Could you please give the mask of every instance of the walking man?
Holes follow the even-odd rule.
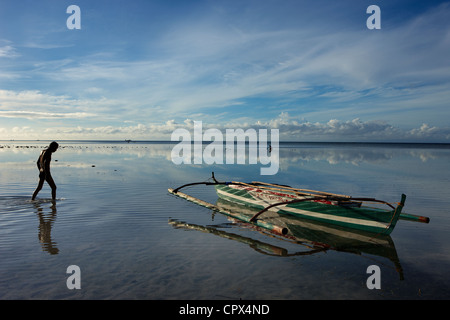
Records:
[[[45,180],[48,183],[52,190],[52,200],[56,200],[56,185],[51,175],[50,168],[51,157],[52,153],[56,151],[59,146],[57,142],[52,142],[47,149],[43,150],[40,155],[37,161],[37,165],[39,170],[39,182],[37,187],[31,199],[34,200],[39,192],[42,188]]]

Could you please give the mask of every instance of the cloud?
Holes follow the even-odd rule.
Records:
[[[317,122],[299,121],[283,112],[278,118],[271,120],[266,123],[259,123],[263,127],[278,128],[280,131],[280,139],[287,141],[332,141],[355,142],[361,141],[376,142],[450,142],[450,127],[431,127],[427,124],[423,124],[418,128],[410,130],[405,130],[383,121],[363,121],[357,118],[350,120],[342,120],[332,119],[326,122]]]
[[[88,37],[77,37],[83,33],[65,32],[69,40],[61,40],[62,33],[46,34],[46,43],[59,44],[51,46],[33,45],[30,41],[0,42],[0,58],[19,56],[25,59],[10,59],[11,65],[1,66],[0,79],[14,79],[4,83],[3,88],[13,88],[17,90],[0,90],[0,118],[58,119],[59,128],[49,128],[63,135],[89,137],[121,137],[147,139],[170,137],[171,128],[186,125],[182,119],[214,120],[213,126],[223,129],[225,123],[233,127],[265,125],[279,128],[284,138],[307,139],[430,139],[447,140],[446,120],[449,115],[450,66],[447,57],[450,50],[450,5],[446,4],[419,13],[410,20],[400,19],[392,24],[384,13],[382,30],[370,31],[365,26],[365,10],[360,11],[361,26],[354,22],[354,5],[345,6],[334,4],[323,5],[294,1],[280,5],[273,2],[238,2],[232,4],[209,3],[173,16],[160,25],[150,21],[135,21],[121,28],[122,16],[115,16],[115,11],[105,11],[104,18],[117,23],[116,32],[108,34],[108,45],[102,28],[82,29],[90,32]],[[276,116],[286,110],[299,117]],[[151,124],[154,119],[161,121],[177,119],[163,124]],[[151,25],[152,34],[140,36]],[[83,126],[69,120],[84,119]],[[106,23],[99,15],[98,26]],[[428,128],[421,128],[423,122],[429,123]],[[166,7],[173,14],[173,4]]]
[[[10,90],[0,90],[0,117],[15,118],[40,119],[49,118],[59,118],[76,119],[99,116],[100,113],[109,114],[116,107],[121,104],[118,101],[105,98],[89,99],[76,99],[67,95],[54,95],[35,90],[16,91]]]
[[[23,111],[0,111],[0,117],[9,118],[15,118],[38,119],[79,119],[96,116],[94,114],[84,112],[68,113],[55,113],[45,112]]]
[[[325,122],[307,122],[291,116],[286,113],[282,113],[277,118],[266,121],[236,121],[217,124],[202,122],[203,131],[213,128],[221,131],[224,136],[227,129],[269,129],[278,129],[280,134],[280,141],[300,141],[377,142],[450,142],[450,127],[439,128],[424,124],[417,128],[410,130],[405,130],[388,123],[377,121],[363,121],[359,119],[345,120],[332,119]],[[180,122],[169,120],[164,123],[153,123],[145,124],[141,123],[118,126],[96,126],[52,127],[34,131],[28,127],[17,127],[10,131],[0,128],[4,131],[7,138],[19,139],[22,134],[31,134],[38,139],[81,139],[94,140],[98,139],[113,140],[131,139],[136,140],[161,140],[170,141],[173,131],[180,128],[186,129],[193,135],[194,122],[191,118]]]
[[[109,70],[119,77],[127,70],[136,78],[131,82],[143,84],[133,91],[139,99],[146,100],[152,105],[161,105],[171,114],[185,111],[214,113],[216,109],[225,109],[239,102],[249,109],[249,117],[255,105],[251,100],[255,98],[262,102],[266,97],[315,116],[315,120],[324,121],[323,114],[332,111],[335,118],[339,112],[342,118],[361,117],[369,112],[374,119],[388,119],[388,114],[411,111],[407,121],[418,121],[418,117],[432,105],[444,110],[449,97],[450,67],[446,58],[450,49],[448,16],[450,12],[450,7],[445,5],[425,13],[403,24],[382,29],[379,33],[358,29],[344,29],[329,34],[317,24],[300,29],[277,29],[265,30],[257,25],[253,28],[240,26],[235,20],[214,22],[206,18],[191,24],[181,23],[165,33],[158,45],[166,54],[151,61],[126,63],[119,67],[113,64]],[[105,75],[105,70],[99,70],[98,75]],[[436,28],[429,22],[436,21]]]
[[[18,55],[14,47],[13,47],[9,45],[5,45],[7,46],[0,47],[0,58],[10,58],[17,57]]]
[[[70,99],[70,97],[66,96],[58,96],[42,93],[38,90],[13,91],[11,90],[0,90],[0,109],[15,108],[21,108],[25,107],[36,108],[44,107],[45,108],[66,108],[70,105],[73,106],[75,101]]]
[[[427,124],[422,124],[420,128],[413,129],[411,130],[407,133],[408,135],[417,139],[424,139],[441,141],[445,141],[449,142],[450,140],[450,129],[449,127],[445,128],[434,127],[436,126],[431,127]]]

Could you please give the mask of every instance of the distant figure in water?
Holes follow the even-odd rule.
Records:
[[[34,200],[39,192],[42,188],[45,180],[48,183],[52,190],[52,199],[55,200],[56,198],[56,185],[51,175],[50,168],[51,157],[52,153],[56,151],[59,146],[57,142],[52,142],[47,149],[43,150],[40,155],[37,161],[37,165],[39,170],[39,182],[37,187],[31,199]]]

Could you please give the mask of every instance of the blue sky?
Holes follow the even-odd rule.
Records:
[[[23,1],[1,0],[0,5],[0,139],[105,139],[168,140],[176,128],[192,128],[193,121],[202,121],[204,128],[279,128],[281,140],[314,141],[411,141],[450,142],[450,3],[442,1],[368,1],[356,0],[336,1],[236,0],[208,1],[124,1],[120,0],[104,1]],[[373,3],[381,8],[381,30],[368,30],[366,8]],[[81,10],[81,30],[69,30],[66,25],[68,5],[77,4]]]

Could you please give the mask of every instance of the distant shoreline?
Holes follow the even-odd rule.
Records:
[[[323,146],[335,145],[336,146],[391,146],[415,147],[413,146],[422,147],[450,147],[450,143],[438,142],[350,142],[352,141],[344,142],[322,141],[280,141],[279,143],[280,147],[288,145]],[[182,142],[178,141],[158,140],[58,140],[59,143],[64,144],[74,144],[78,143],[83,144],[83,143],[88,144],[102,143],[107,144],[178,144]],[[53,140],[0,140],[0,144],[6,144],[19,143],[46,144],[51,142]],[[207,145],[211,143],[211,141],[203,141],[202,143]],[[245,144],[248,144],[247,140]]]

